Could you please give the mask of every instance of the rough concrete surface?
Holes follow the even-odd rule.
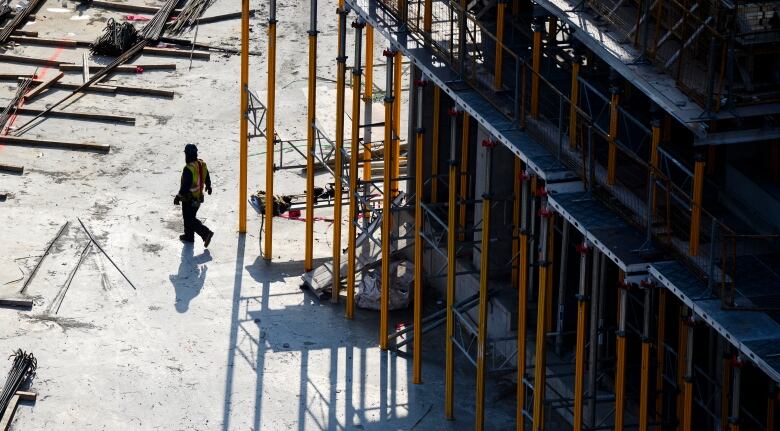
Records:
[[[67,220],[71,222],[42,265],[26,292],[35,301],[32,310],[0,308],[0,354],[7,354],[18,348],[34,352],[40,365],[33,386],[40,398],[19,407],[11,429],[82,430],[288,430],[374,429],[389,430],[457,430],[473,428],[474,370],[462,359],[457,367],[456,422],[443,421],[443,335],[438,331],[425,336],[424,384],[411,385],[411,359],[377,349],[378,321],[376,313],[358,309],[355,321],[344,319],[343,304],[333,305],[299,289],[304,243],[304,222],[275,218],[273,264],[260,258],[260,218],[249,208],[248,234],[237,235],[238,173],[239,57],[212,52],[211,61],[181,59],[141,56],[134,63],[177,63],[177,71],[151,71],[136,75],[119,75],[107,82],[176,91],[173,100],[145,96],[85,94],[60,109],[135,116],[135,126],[50,118],[25,134],[29,137],[110,144],[109,154],[0,145],[0,162],[26,166],[23,175],[0,174],[0,192],[9,196],[0,206],[0,297],[17,296],[23,281],[52,237]],[[281,0],[278,7],[277,133],[284,139],[305,139],[308,1]],[[183,145],[195,141],[212,172],[214,195],[208,196],[199,216],[217,235],[207,251],[199,240],[192,246],[177,240],[182,228],[180,209],[172,205],[183,163]],[[109,17],[121,18],[125,13],[82,6],[74,2],[48,0],[24,29],[38,31],[41,37],[95,39]],[[318,116],[333,137],[336,27],[336,1],[320,1],[319,76]],[[266,85],[265,62],[267,2],[252,1],[252,49],[262,53],[250,58],[251,89],[264,101]],[[513,393],[488,382],[488,429],[513,428]],[[197,42],[238,48],[240,44],[239,19],[200,27]],[[7,53],[80,63],[84,49],[16,46]],[[80,218],[137,289],[133,289],[95,247],[90,248],[63,297],[63,289],[88,240],[76,218]],[[263,187],[265,139],[250,140],[249,193]],[[297,169],[276,172],[276,193],[303,193],[306,180]],[[315,255],[319,264],[331,255],[332,224],[315,222]],[[241,2],[215,1],[206,16],[239,11]],[[42,108],[67,94],[63,90],[51,90],[28,106]],[[0,82],[0,105],[5,106],[15,91],[15,82]],[[31,73],[36,67],[1,63],[2,73]],[[64,82],[81,83],[80,73],[66,73]],[[384,70],[377,68],[375,83],[384,82]],[[395,321],[409,321],[407,313],[393,315]],[[377,41],[377,64],[381,62],[382,41]],[[324,173],[317,178],[318,186],[330,180]],[[23,125],[30,117],[18,117],[13,125]],[[0,357],[0,370],[11,365]],[[295,161],[295,153],[289,150],[284,156]]]

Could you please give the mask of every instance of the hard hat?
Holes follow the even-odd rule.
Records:
[[[190,143],[190,144],[185,145],[184,152],[188,155],[197,156],[198,152],[198,150],[196,146],[195,145]]]

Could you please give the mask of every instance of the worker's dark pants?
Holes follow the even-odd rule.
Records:
[[[184,234],[186,238],[191,240],[194,239],[194,233],[197,233],[204,240],[206,236],[211,231],[196,218],[197,212],[201,204],[190,202],[182,202],[182,210],[184,226]]]

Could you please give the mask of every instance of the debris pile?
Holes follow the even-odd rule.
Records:
[[[102,35],[91,45],[91,52],[96,55],[118,56],[124,53],[139,41],[139,35],[135,27],[129,23],[118,23],[112,18],[108,20]]]
[[[394,310],[406,308],[410,305],[414,280],[414,264],[406,259],[399,261],[391,261],[390,269],[389,309]],[[360,290],[355,296],[355,302],[358,307],[366,309],[380,310],[381,288],[381,277],[378,269],[373,269],[363,276],[360,285]]]

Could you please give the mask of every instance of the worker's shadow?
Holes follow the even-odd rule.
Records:
[[[182,247],[181,259],[177,274],[170,275],[169,278],[175,289],[175,308],[180,314],[188,311],[190,302],[199,294],[202,289],[205,282],[208,267],[204,264],[212,260],[212,258],[208,249],[198,256],[194,256],[194,244],[190,243],[184,243]]]

